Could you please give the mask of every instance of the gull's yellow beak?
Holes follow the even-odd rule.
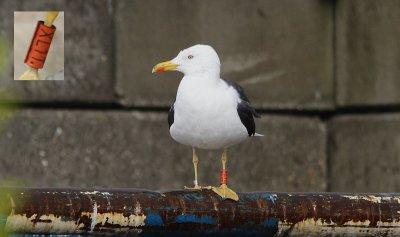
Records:
[[[178,65],[174,63],[171,61],[167,61],[158,64],[153,67],[152,72],[152,73],[157,72],[155,73],[159,73],[167,71],[172,71],[177,69]]]

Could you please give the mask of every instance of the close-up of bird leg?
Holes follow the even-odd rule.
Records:
[[[58,11],[49,11],[46,13],[46,17],[44,23],[46,26],[50,27],[54,24],[53,23],[57,17],[59,13]]]
[[[23,73],[19,79],[20,80],[39,80],[38,69],[34,68],[28,68],[28,70]]]
[[[194,187],[189,187],[185,186],[184,188],[186,189],[195,190],[201,190],[202,187],[198,185],[198,164],[199,160],[194,147],[193,149],[192,147],[193,153],[192,158],[194,169]]]
[[[39,22],[36,29],[29,49],[26,57],[25,62],[28,66],[28,70],[23,73],[18,80],[40,80],[38,70],[43,68],[46,57],[53,37],[55,32],[56,27],[52,25],[60,12],[54,11],[50,11],[46,13],[45,21]]]
[[[224,149],[221,157],[222,167],[221,173],[220,176],[220,183],[221,183],[220,187],[211,187],[212,191],[213,191],[223,198],[230,199],[237,201],[239,200],[239,198],[237,194],[231,189],[227,186],[227,182],[228,176],[226,167],[227,159],[227,151],[228,150]]]

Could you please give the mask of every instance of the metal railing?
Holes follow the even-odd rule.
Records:
[[[237,234],[243,235],[282,236],[400,236],[400,193],[364,194],[320,193],[275,193],[269,192],[239,193],[239,201],[224,200],[209,190],[195,191],[180,190],[160,192],[130,189],[108,190],[58,189],[42,189],[24,188],[22,189],[2,189],[0,193],[0,204],[3,208],[3,226],[6,231],[17,233],[73,234],[107,233],[134,233],[138,234],[155,233],[186,233],[227,234],[231,236]]]

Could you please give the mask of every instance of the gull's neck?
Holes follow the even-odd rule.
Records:
[[[204,86],[213,86],[217,85],[221,81],[220,76],[219,74],[213,73],[208,73],[202,72],[204,73],[194,73],[186,74],[185,77],[186,80],[193,85]]]
[[[214,80],[220,79],[220,72],[219,68],[218,70],[214,69],[216,70],[202,70],[194,72],[192,72],[185,74],[185,77],[201,77],[205,79]]]

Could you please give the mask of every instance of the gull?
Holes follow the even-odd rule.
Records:
[[[220,187],[204,187],[212,190],[223,198],[235,200],[239,200],[238,194],[227,186],[227,149],[232,146],[255,136],[264,136],[255,132],[255,126],[254,117],[261,117],[250,104],[248,97],[245,94],[243,88],[233,81],[229,80],[225,80],[220,77],[220,60],[217,53],[211,46],[199,44],[180,51],[178,55],[171,60],[160,63],[154,66],[152,72],[157,73],[168,71],[178,71],[184,74],[177,91],[176,98],[169,111],[168,117],[169,131],[172,138],[179,143],[192,147],[192,159],[194,167],[194,187],[189,189],[199,190],[203,188],[198,183],[198,167],[199,160],[195,149],[222,150],[221,160],[222,164],[222,169],[220,175]]]

